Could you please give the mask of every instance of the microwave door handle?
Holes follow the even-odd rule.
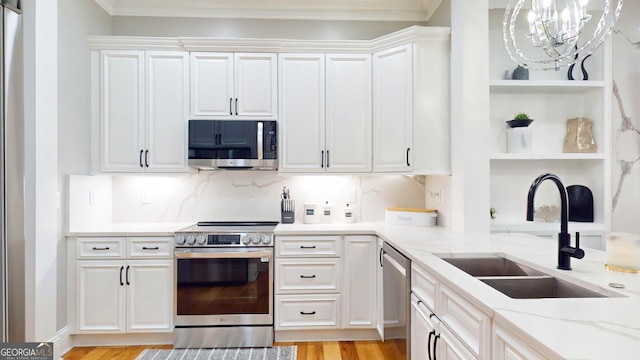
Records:
[[[258,122],[257,125],[257,159],[259,160],[263,159],[263,131],[264,123],[262,122]]]

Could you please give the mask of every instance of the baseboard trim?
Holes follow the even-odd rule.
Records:
[[[152,345],[173,345],[173,332],[169,333],[137,333],[115,334],[80,334],[72,335],[73,346],[101,346]]]
[[[327,341],[348,341],[371,340],[381,340],[376,329],[360,329],[338,330],[320,330],[315,329],[311,330],[283,330],[275,331],[275,342],[304,342]]]
[[[73,344],[72,340],[68,326],[66,326],[58,331],[49,341],[53,343],[53,348],[54,352],[53,357],[55,359],[61,359],[63,355],[73,348],[74,344]]]

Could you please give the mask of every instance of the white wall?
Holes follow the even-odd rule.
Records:
[[[24,23],[25,95],[25,285],[25,341],[47,341],[56,334],[57,307],[57,210],[56,203],[57,181],[57,87],[58,83],[57,68],[57,1],[47,1],[25,0],[23,4]]]
[[[66,174],[85,174],[90,171],[90,58],[86,38],[90,35],[111,35],[111,18],[95,1],[79,0],[58,0],[58,79],[58,132],[58,178],[57,191],[61,193],[61,199],[67,199]],[[64,234],[66,227],[66,201],[62,200],[58,215],[57,268],[57,330],[63,329],[67,324],[66,301],[67,297],[66,264],[66,241]]]
[[[490,185],[489,176],[489,97],[488,89],[489,73],[488,0],[471,1],[451,0],[452,68],[451,89],[452,109],[451,114],[452,168],[451,187],[452,205],[452,229],[470,232],[489,233],[490,218],[484,215],[489,212],[490,204],[489,189]]]
[[[414,25],[422,25],[426,23],[416,22],[386,22],[364,21],[342,21],[292,20],[233,19],[186,18],[142,17],[114,16],[113,21],[113,35],[132,36],[193,36],[235,38],[275,38],[298,39],[333,40],[349,39],[354,40],[369,40]]]

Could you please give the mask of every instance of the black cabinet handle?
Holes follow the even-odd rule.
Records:
[[[238,114],[238,98],[236,98],[235,101],[235,111],[237,117]]]
[[[129,277],[129,273],[130,267],[131,266],[127,265],[126,270],[126,284],[129,285],[130,285]]]
[[[439,338],[440,338],[440,334],[436,335],[434,338],[433,354],[434,354],[433,360],[437,360],[437,350],[436,352],[437,347],[437,343]]]
[[[149,167],[148,160],[148,156],[149,150],[145,150],[145,166],[148,167]]]
[[[155,246],[157,247],[144,247],[143,245],[142,249],[145,250],[159,250],[159,247]]]
[[[305,246],[301,245],[300,248],[303,249],[315,249],[316,247],[315,245],[311,246]]]
[[[123,286],[124,284],[122,279],[123,275],[124,266],[121,266],[120,271],[120,285]]]
[[[384,251],[381,247],[379,254],[379,261],[380,267],[383,267],[383,259]]]
[[[140,150],[139,159],[139,161],[140,167],[144,167],[142,160],[144,150]]]
[[[233,98],[230,98],[230,106],[229,104],[230,111],[230,115],[234,115],[233,114],[232,106]]]
[[[303,315],[312,315],[316,314],[316,311],[308,312],[301,311],[300,314]]]
[[[409,166],[410,166],[409,155],[410,152],[410,148],[407,148],[406,153],[406,165]]]
[[[316,275],[307,276],[303,275],[300,275],[300,278],[307,279],[317,278],[316,277]]]
[[[330,161],[329,150],[326,150],[326,166],[328,169],[330,165]]]
[[[221,134],[216,134],[216,143],[217,145],[221,145]]]
[[[321,168],[324,168],[324,150],[322,150],[321,153]]]
[[[108,250],[111,248],[107,247],[100,248],[96,247],[93,247],[93,250],[98,251],[103,251]]]
[[[433,360],[431,356],[431,339],[434,334],[435,336],[435,330],[431,330],[433,331],[429,332],[428,341],[428,350],[429,360]]]

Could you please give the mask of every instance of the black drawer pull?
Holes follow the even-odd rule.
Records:
[[[315,315],[316,313],[316,311],[308,312],[301,311],[300,314],[303,315]]]
[[[316,247],[315,245],[311,246],[305,246],[301,245],[300,248],[303,249],[315,249]]]
[[[145,250],[159,250],[159,247],[155,246],[157,247],[147,247],[143,246],[142,249]]]
[[[93,250],[98,251],[105,251],[111,249],[108,247],[104,247],[100,248],[96,247],[93,247]]]
[[[307,279],[317,278],[316,277],[316,275],[307,276],[305,275],[300,275],[300,278]]]

